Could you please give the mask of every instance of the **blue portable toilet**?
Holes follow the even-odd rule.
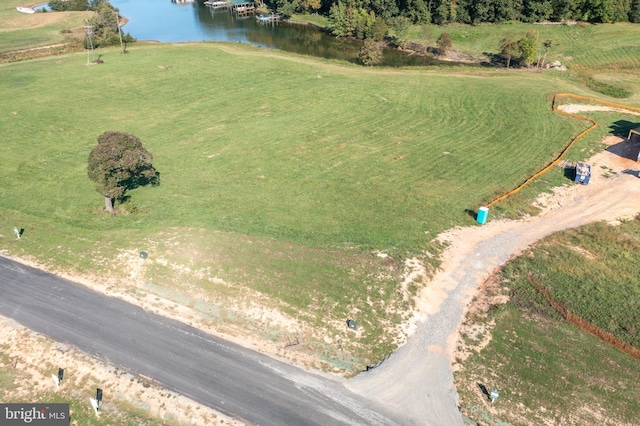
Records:
[[[487,207],[481,206],[478,210],[477,217],[476,219],[478,223],[483,224],[485,224],[487,220],[488,216],[489,209]]]

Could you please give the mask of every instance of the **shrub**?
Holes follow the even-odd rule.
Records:
[[[372,66],[377,64],[381,62],[383,55],[382,47],[380,43],[372,39],[365,39],[362,47],[359,53],[359,58],[365,66]]]
[[[622,88],[618,87],[589,78],[586,83],[587,87],[593,90],[611,97],[620,98],[624,98],[631,97],[632,93]]]
[[[439,54],[446,54],[452,47],[452,40],[450,34],[446,33],[442,33],[438,39],[437,42],[437,49]]]

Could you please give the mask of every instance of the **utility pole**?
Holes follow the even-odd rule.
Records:
[[[119,17],[118,12],[114,10],[114,12],[116,19],[116,24],[119,36],[121,48],[121,53],[124,53],[124,47],[122,37],[121,28],[119,24]]]
[[[89,54],[91,54],[91,60],[93,60],[93,51],[92,36],[93,34],[92,29],[90,25],[85,25],[84,27],[87,35],[89,44],[90,52],[88,50],[87,64],[88,66],[90,62],[89,59]]]

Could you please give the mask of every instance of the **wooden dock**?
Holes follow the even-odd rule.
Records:
[[[264,14],[256,16],[256,18],[257,22],[262,23],[273,23],[280,22],[281,18],[281,16],[277,14],[271,13],[273,14]]]
[[[205,5],[211,8],[217,9],[220,8],[230,8],[231,6],[231,2],[225,1],[212,0],[208,0],[204,2]]]

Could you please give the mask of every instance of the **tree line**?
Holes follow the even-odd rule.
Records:
[[[120,33],[121,29],[119,25],[120,16],[119,10],[110,4],[108,0],[50,0],[48,4],[51,11],[91,11],[96,12],[94,16],[85,23],[90,26],[92,34],[91,43],[93,47],[101,47],[105,46],[116,45],[120,43]],[[126,44],[137,40],[128,33],[122,33],[122,42]],[[88,48],[88,40],[85,39],[85,48]]]
[[[266,4],[280,13],[291,16],[296,13],[319,13],[330,18],[333,33],[339,36],[346,35],[364,39],[367,31],[372,32],[373,28],[382,26],[377,20],[391,26],[394,19],[403,18],[413,25],[458,23],[473,24],[518,21],[529,23],[545,21],[581,21],[593,23],[611,23],[627,21],[640,24],[640,0],[336,0],[266,0]]]

